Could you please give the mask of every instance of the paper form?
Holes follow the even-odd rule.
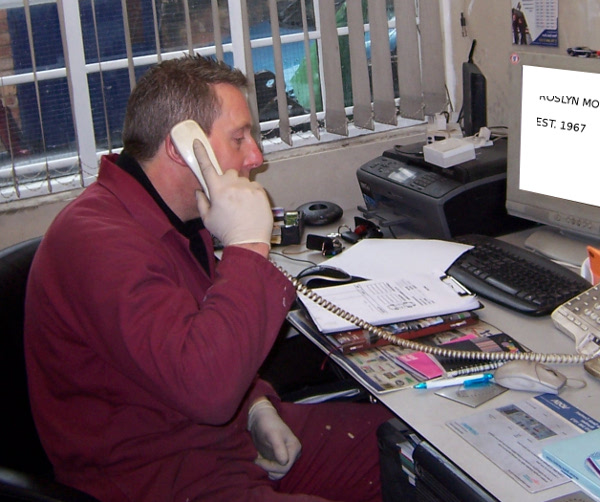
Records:
[[[380,325],[446,314],[473,310],[480,307],[479,301],[465,290],[457,291],[457,284],[452,280],[449,284],[434,274],[417,274],[413,272],[405,277],[399,277],[387,280],[371,280],[317,289],[318,294],[338,307],[374,325]],[[303,295],[299,295],[300,299],[308,311],[312,319],[322,333],[330,333],[359,328],[355,324],[332,313]]]

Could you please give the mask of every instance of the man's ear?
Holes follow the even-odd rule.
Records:
[[[183,166],[187,166],[187,164],[183,158],[179,153],[176,147],[171,138],[171,134],[168,134],[164,142],[164,146],[166,155],[168,156],[170,160]]]

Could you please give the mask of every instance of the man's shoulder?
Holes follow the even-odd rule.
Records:
[[[116,155],[103,156],[98,178],[62,210],[52,223],[51,227],[59,227],[64,230],[76,229],[78,233],[84,233],[93,228],[100,229],[104,227],[109,227],[113,230],[125,229],[129,232],[132,227],[145,227],[151,232],[158,227],[163,232],[162,226],[166,220],[163,214],[148,194],[138,182],[114,163]]]
[[[63,230],[76,229],[80,232],[85,229],[97,224],[102,221],[107,222],[112,219],[117,219],[121,225],[118,226],[126,225],[131,218],[127,213],[124,205],[115,194],[108,190],[97,181],[85,189],[77,198],[72,201],[60,212],[52,223],[49,229],[59,227]]]

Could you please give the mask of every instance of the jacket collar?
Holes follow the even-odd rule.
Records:
[[[123,151],[116,160],[116,164],[140,183],[140,184],[153,199],[174,227],[183,235],[190,238],[204,228],[204,224],[200,218],[184,222],[174,213],[164,201],[147,176],[140,165],[134,158],[124,151]]]
[[[103,157],[98,177],[98,182],[115,195],[137,221],[159,238],[175,230],[189,241],[189,247],[191,252],[209,275],[211,275],[209,254],[213,252],[211,239],[207,232],[201,219],[199,218],[185,222],[181,221],[162,199],[137,161],[125,152],[118,154],[110,154]]]

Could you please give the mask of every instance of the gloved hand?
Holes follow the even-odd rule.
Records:
[[[268,400],[264,399],[253,404],[248,413],[248,428],[258,452],[258,457],[254,462],[268,472],[270,479],[275,480],[281,479],[290,469],[301,452],[301,444],[294,434],[279,416],[276,410]]]
[[[210,201],[202,191],[196,191],[196,197],[200,214],[205,226],[224,246],[249,243],[264,243],[270,246],[273,224],[273,216],[269,201],[265,191],[262,186],[243,177],[234,169],[226,170],[222,176],[218,174],[211,162],[202,143],[198,140],[194,140],[193,148],[210,195]]]

